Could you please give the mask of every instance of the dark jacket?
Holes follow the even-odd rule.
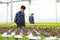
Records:
[[[29,16],[29,22],[32,24],[34,24],[34,16],[30,15],[32,16]]]
[[[20,24],[23,26],[25,25],[25,16],[24,13],[23,13],[19,11],[18,13],[17,11],[14,21],[15,23]],[[24,25],[22,25],[23,23]]]

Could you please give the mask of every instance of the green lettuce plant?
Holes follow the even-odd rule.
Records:
[[[31,40],[29,38],[24,35],[23,36],[21,40]]]
[[[15,40],[14,36],[10,37],[8,37],[7,40]]]
[[[45,36],[44,35],[40,35],[40,37],[41,39],[39,40],[45,40]]]

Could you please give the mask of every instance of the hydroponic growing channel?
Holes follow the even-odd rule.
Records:
[[[22,28],[10,27],[0,27],[0,35],[2,39],[0,39],[0,40],[4,39],[2,40],[6,39],[7,40],[12,38],[12,40],[15,40],[17,38],[19,40],[28,40],[32,39],[37,40],[58,40],[60,37],[60,28],[56,28],[52,26],[49,28],[45,28],[47,27],[43,28],[42,24],[40,27],[36,27],[30,26],[31,27]],[[46,24],[45,26],[47,26]],[[48,27],[49,27],[49,26],[48,25]]]

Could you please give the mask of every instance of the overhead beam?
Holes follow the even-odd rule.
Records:
[[[0,4],[6,4],[8,2],[4,2],[0,1]]]
[[[5,4],[10,3],[12,2],[0,2],[0,4]],[[13,3],[16,2],[22,2],[20,1],[13,1]]]
[[[31,2],[31,0],[21,0],[19,1],[12,1],[13,3],[16,2],[27,1]],[[10,3],[12,2],[4,2],[0,1],[0,4],[5,4]]]
[[[60,0],[56,0],[58,4],[60,1]]]

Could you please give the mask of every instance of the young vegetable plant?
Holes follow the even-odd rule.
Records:
[[[14,36],[7,38],[7,40],[15,40]]]
[[[24,35],[23,36],[21,40],[31,40],[29,38]]]
[[[0,40],[4,40],[4,36],[3,38],[1,35],[0,33]]]
[[[45,40],[45,36],[44,35],[40,35],[40,37],[41,39],[39,40]]]

